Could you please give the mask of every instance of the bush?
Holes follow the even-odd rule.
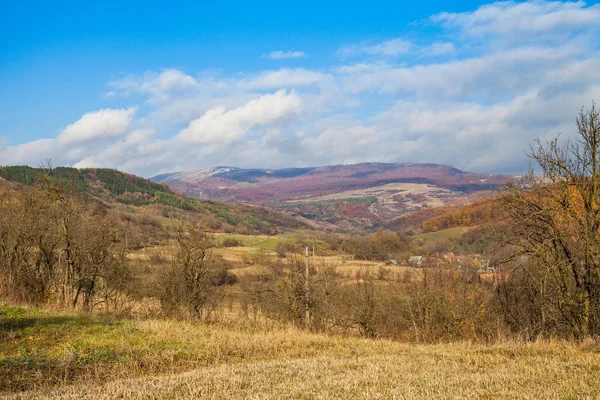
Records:
[[[213,252],[215,245],[213,238],[201,232],[195,230],[190,232],[180,232],[178,239],[178,249],[174,261],[163,270],[159,277],[158,286],[158,295],[163,313],[167,315],[178,317],[189,317],[204,320],[210,319],[224,294],[221,288],[224,283],[230,279],[224,265],[224,261]]]
[[[373,236],[366,236],[346,238],[341,241],[341,248],[346,252],[354,255],[355,259],[366,260],[383,261],[389,258],[394,254],[404,251],[408,248],[408,241],[394,232],[384,231],[379,230]]]
[[[224,247],[236,247],[243,246],[243,244],[240,240],[233,238],[227,238],[223,240],[221,245]]]

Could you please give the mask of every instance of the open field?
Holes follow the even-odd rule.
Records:
[[[219,239],[226,237],[238,240],[245,245],[241,246],[214,249],[215,252],[233,264],[230,271],[239,276],[247,274],[260,272],[262,266],[268,262],[276,260],[276,253],[264,244],[285,240],[280,237],[261,235],[254,236],[231,234],[214,235]],[[343,276],[353,279],[357,273],[366,273],[377,274],[380,268],[387,268],[390,272],[390,279],[397,280],[404,278],[406,274],[421,276],[422,270],[405,266],[395,266],[376,261],[356,260],[351,256],[345,255],[312,256],[310,260],[311,265],[332,267]],[[167,258],[173,254],[176,249],[174,246],[159,246],[152,248],[143,249],[129,254],[129,259],[145,262],[151,261],[152,254],[161,254]]]
[[[437,187],[433,185],[413,183],[392,183],[374,187],[344,191],[328,195],[312,197],[308,199],[291,200],[287,202],[313,202],[354,198],[361,198],[373,196],[386,198],[392,195],[403,192],[407,193],[427,195],[434,194],[446,198],[451,198],[452,192],[447,189]],[[443,205],[444,202],[432,199],[432,205]]]
[[[458,239],[464,234],[476,227],[456,227],[454,228],[450,228],[441,230],[434,232],[422,233],[415,235],[415,238],[429,240],[437,240]]]
[[[338,273],[346,277],[354,277],[358,273],[369,273],[377,275],[380,268],[384,268],[390,271],[390,279],[399,280],[407,273],[412,275],[421,276],[422,270],[417,268],[413,268],[408,266],[402,266],[388,265],[382,262],[361,260],[356,260],[349,256],[338,255],[336,256],[332,256],[316,257],[315,261],[317,265],[333,266]]]
[[[303,235],[303,231],[300,230],[295,232],[288,232],[276,235],[249,235],[226,233],[215,233],[214,235],[217,241],[221,242],[227,239],[231,239],[239,241],[244,247],[252,247],[271,251],[275,251],[278,244],[285,241],[297,239],[299,235]],[[313,232],[307,232],[308,235],[315,233]]]
[[[214,235],[216,239],[221,242],[226,239],[231,239],[236,240],[243,244],[243,246],[259,248],[268,250],[275,251],[277,244],[286,239],[280,236],[254,235],[230,234],[218,233]]]
[[[160,399],[167,398],[252,398],[256,399],[291,398],[355,399],[364,398],[487,398],[555,399],[564,398],[591,399],[600,397],[600,347],[594,341],[579,345],[547,342],[524,344],[477,345],[466,343],[423,345],[312,334],[289,327],[256,324],[208,325],[166,320],[132,320],[76,314],[51,313],[33,309],[2,307],[0,311],[0,386],[5,399],[74,398],[104,399],[117,398]]]
[[[384,218],[391,218],[410,211],[414,211],[420,209],[424,203],[431,207],[443,206],[450,203],[460,197],[460,193],[428,184],[408,183],[390,183],[378,186],[362,189],[356,189],[315,197],[300,199],[290,200],[286,203],[293,204],[303,203],[310,204],[330,201],[360,199],[374,199],[369,207],[370,211]]]

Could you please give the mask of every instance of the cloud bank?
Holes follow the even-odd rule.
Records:
[[[372,38],[353,44],[342,43],[319,68],[291,67],[226,74],[170,68],[137,75],[128,75],[107,84],[106,101],[130,102],[129,106],[91,110],[52,137],[17,145],[0,142],[0,158],[3,164],[37,164],[50,157],[56,165],[116,168],[146,176],[159,173],[217,165],[249,167],[286,167],[371,161],[392,162],[418,161],[446,163],[468,171],[516,173],[526,170],[525,152],[535,138],[548,139],[560,132],[567,137],[574,132],[574,117],[579,107],[600,99],[600,6],[574,2],[535,1],[491,3],[474,10],[456,13],[440,12],[414,24],[414,30],[426,26],[434,34],[390,37],[377,41]],[[306,56],[303,52],[281,50],[262,56],[271,59],[294,59]]]

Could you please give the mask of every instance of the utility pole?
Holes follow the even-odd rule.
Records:
[[[128,218],[127,223],[127,227],[125,231],[125,249],[128,250],[128,234],[130,225],[130,221]]]
[[[307,327],[309,324],[310,319],[309,296],[309,250],[308,246],[306,246],[305,259],[305,323]]]
[[[313,243],[312,248],[312,256],[315,257],[315,246]]]

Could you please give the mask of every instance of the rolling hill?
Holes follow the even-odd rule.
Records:
[[[22,185],[29,186],[39,184],[45,179],[67,191],[76,193],[80,197],[96,204],[96,207],[121,213],[124,219],[139,219],[140,225],[158,225],[155,221],[167,226],[189,222],[197,224],[210,231],[223,231],[247,233],[271,233],[286,229],[309,228],[307,224],[287,213],[255,205],[243,204],[229,204],[219,201],[191,199],[174,192],[166,185],[153,182],[137,176],[112,169],[99,168],[81,169],[66,167],[54,167],[46,178],[47,171],[40,168],[33,168],[26,166],[0,166],[0,186],[13,185]],[[148,227],[142,227],[147,233]]]
[[[509,180],[509,176],[465,172],[450,166],[427,163],[362,163],[362,164],[280,169],[244,169],[232,167],[220,167],[158,175],[150,179],[155,182],[169,185],[172,190],[190,197],[267,205],[290,212],[308,219],[345,228],[377,226],[396,217],[426,208],[466,204],[491,197],[500,186]]]

